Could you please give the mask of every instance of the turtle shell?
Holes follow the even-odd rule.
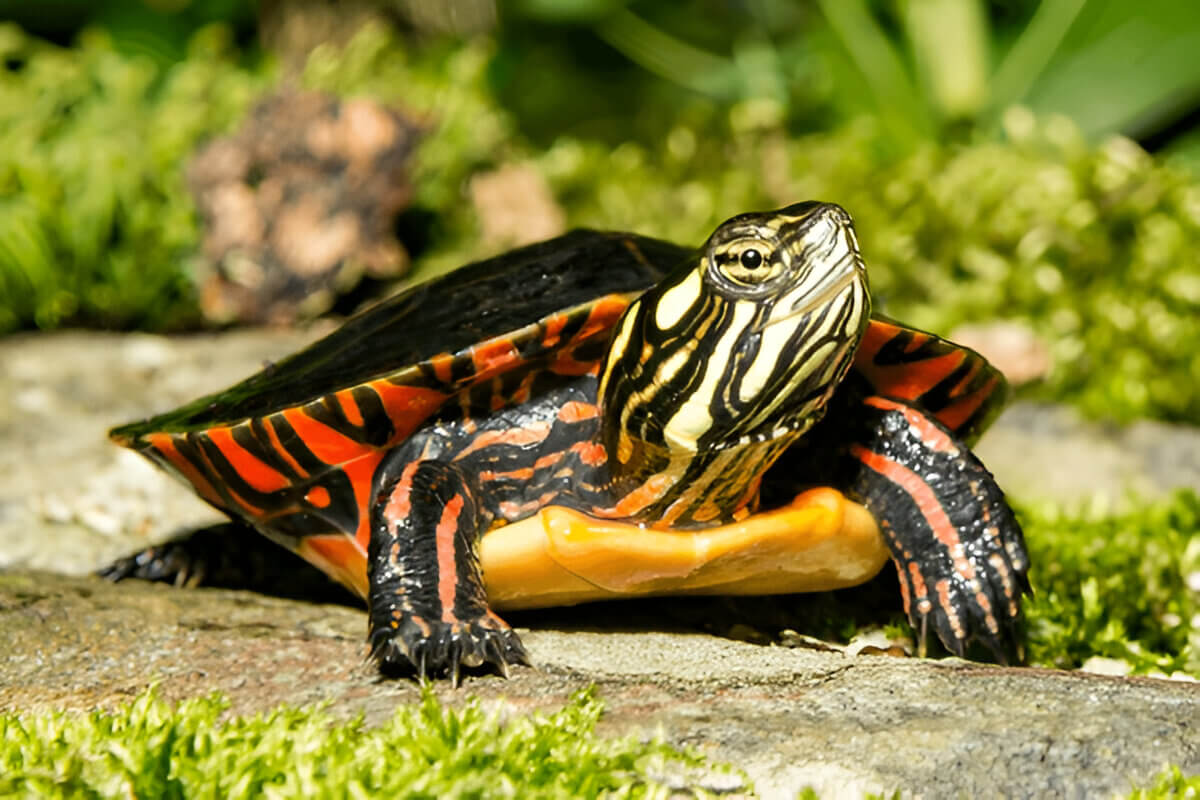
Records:
[[[371,476],[385,453],[411,434],[448,401],[473,385],[495,380],[498,399],[517,404],[530,392],[526,377],[544,370],[573,376],[597,370],[617,320],[632,300],[694,254],[694,250],[640,236],[582,230],[470,265],[399,294],[348,320],[342,327],[303,350],[220,393],[198,399],[171,412],[114,429],[110,435],[115,442],[138,450],[192,484],[206,501],[250,521],[290,548],[313,536],[352,533],[365,552]],[[979,433],[1002,403],[1004,380],[981,356],[940,338],[882,318],[874,318],[856,355],[855,368],[877,392],[920,404],[967,440]]]
[[[520,376],[542,370],[581,375],[597,368],[614,325],[630,301],[694,252],[668,243],[636,236],[581,230],[465,267],[394,296],[352,318],[328,336],[222,392],[199,399],[164,414],[112,429],[113,441],[138,450],[194,486],[200,495],[217,507],[255,523],[290,548],[308,536],[349,531],[365,546],[370,475],[384,453],[411,434],[449,399],[470,386],[501,377],[519,393]]]

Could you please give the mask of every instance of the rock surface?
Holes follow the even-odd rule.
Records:
[[[457,692],[442,684],[438,693],[451,702],[469,693],[511,712],[557,708],[574,691],[595,682],[607,707],[601,732],[660,732],[670,741],[744,768],[764,797],[790,797],[807,785],[829,798],[900,789],[926,797],[990,796],[1072,797],[1113,795],[1148,780],[1168,761],[1191,773],[1200,771],[1200,684],[982,666],[953,660],[938,662],[760,646],[705,636],[629,630],[623,617],[603,631],[521,630],[537,669],[515,668],[511,678],[473,677]],[[244,592],[170,587],[23,572],[0,575],[0,639],[8,644],[0,663],[0,709],[111,707],[158,680],[162,696],[172,701],[218,689],[230,696],[235,712],[250,713],[288,702],[330,701],[337,714],[366,713],[368,724],[383,722],[397,704],[415,701],[419,692],[411,681],[381,681],[363,661],[364,613],[355,609],[284,601]]]
[[[257,332],[178,338],[77,332],[0,340],[0,570],[0,642],[0,707],[94,708],[126,700],[156,679],[170,700],[222,689],[240,712],[330,698],[339,712],[365,711],[376,722],[418,695],[411,682],[379,680],[363,660],[364,614],[356,608],[307,604],[234,591],[180,590],[132,582],[120,585],[28,571],[34,569],[81,574],[178,531],[218,522],[220,516],[137,457],[105,442],[106,428],[224,387],[324,332]],[[900,789],[926,796],[1072,796],[1122,794],[1169,763],[1200,773],[1200,688],[1196,684],[891,658],[753,645],[706,635],[635,629],[622,611],[584,616],[598,630],[562,629],[575,612],[525,622],[535,628],[522,634],[540,669],[516,669],[512,679],[473,678],[467,690],[516,711],[560,705],[577,688],[596,682],[609,708],[605,729],[655,732],[747,769],[762,795],[784,797],[809,784],[831,797]],[[1010,494],[1025,500],[1084,498],[1097,491],[1157,493],[1176,485],[1200,487],[1200,433],[1176,426],[1142,423],[1120,431],[1080,421],[1067,409],[1019,405],[1002,416],[979,450]]]

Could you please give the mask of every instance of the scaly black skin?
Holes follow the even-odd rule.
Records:
[[[595,406],[597,385],[594,376],[567,378],[547,374],[540,379],[544,384],[530,402],[477,416],[469,405],[451,404],[443,415],[386,456],[376,474],[368,560],[369,598],[369,635],[372,651],[386,673],[414,671],[421,676],[448,673],[456,684],[460,666],[475,667],[488,662],[506,674],[509,663],[530,663],[517,635],[488,608],[479,566],[478,539],[497,519],[516,521],[551,503],[586,510],[612,501],[605,464],[590,464],[572,445],[591,445],[598,435],[601,418],[561,419],[560,411],[572,404],[584,408]]]
[[[964,442],[920,408],[895,400],[873,396],[865,382],[853,374],[840,388],[828,415],[810,432],[801,446],[792,449],[776,464],[772,475],[786,474],[788,480],[833,485],[867,507],[878,522],[896,565],[907,615],[917,634],[922,653],[928,632],[932,630],[949,650],[962,658],[972,639],[982,642],[1001,663],[1023,660],[1020,596],[1031,591],[1027,576],[1029,560],[1020,526],[994,478]],[[919,501],[925,486],[936,507],[923,509]],[[947,521],[952,531],[938,525]],[[962,553],[956,564],[955,549]]]

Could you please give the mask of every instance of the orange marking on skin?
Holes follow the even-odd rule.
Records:
[[[517,503],[510,501],[500,502],[499,507],[500,513],[509,520],[514,521],[527,516],[541,509],[558,497],[557,492],[547,492],[538,498],[522,503]]]
[[[454,356],[449,353],[442,353],[431,357],[430,364],[433,369],[435,377],[440,381],[447,384],[452,382],[453,378],[452,365],[453,367]]]
[[[899,562],[894,561],[895,566],[898,574],[903,605],[906,615],[911,615],[911,597],[908,582],[904,579],[903,568]]]
[[[598,404],[571,401],[564,404],[559,411],[557,417],[560,421],[568,423],[575,423],[598,417],[601,413]]]
[[[932,604],[928,597],[928,590],[918,565],[914,562],[909,562],[908,567],[909,575],[913,586],[913,590],[918,600],[918,611],[922,614],[927,614],[932,608]]]
[[[280,490],[290,485],[290,481],[283,475],[253,455],[233,439],[232,428],[225,426],[210,428],[207,432],[209,439],[218,449],[241,478],[254,489],[259,492],[268,493]]]
[[[558,344],[562,331],[568,320],[567,314],[557,314],[546,319],[545,324],[545,335],[544,333],[542,344],[545,349],[550,349],[554,347]]]
[[[196,490],[207,501],[220,508],[226,507],[224,501],[205,476],[197,469],[195,465],[180,453],[176,447],[172,435],[164,433],[154,433],[146,437],[147,442],[165,458]]]
[[[954,456],[958,455],[959,451],[950,437],[944,432],[931,423],[929,419],[911,407],[882,397],[874,396],[864,399],[864,404],[880,409],[900,411],[904,416],[909,425],[916,431],[923,442],[934,450]]]
[[[506,429],[501,431],[486,431],[476,437],[468,447],[459,452],[454,460],[460,460],[471,454],[488,447],[498,444],[505,444],[521,446],[526,446],[539,443],[547,438],[551,431],[551,424],[544,422],[537,422],[523,427]]]
[[[325,508],[329,506],[331,501],[330,495],[327,489],[321,486],[315,486],[308,491],[305,495],[305,500],[312,505],[319,508]]]
[[[935,585],[941,607],[943,608],[950,623],[952,629],[957,640],[961,641],[965,640],[966,636],[962,623],[957,612],[951,604],[948,579],[940,579]]]
[[[355,427],[362,427],[364,424],[364,419],[356,400],[350,390],[343,390],[335,393],[335,396],[348,422]]]
[[[262,420],[272,447],[280,457],[284,459],[297,474],[304,478],[310,477],[308,473],[290,453],[283,446],[276,430],[275,430],[274,415],[263,418]]]
[[[991,633],[998,634],[999,630],[998,622],[995,618],[989,600],[984,592],[980,589],[975,591],[975,598],[977,603],[984,613],[984,617],[985,623]]]
[[[494,471],[486,470],[478,473],[478,478],[485,483],[496,479],[527,480],[533,477],[535,470],[531,467],[506,471]]]
[[[507,339],[497,339],[471,347],[471,356],[475,370],[475,380],[479,380],[509,369],[520,360],[519,353],[511,341]]]
[[[454,541],[459,525],[459,520],[464,504],[464,497],[460,493],[451,498],[446,504],[435,532],[437,561],[438,565],[438,594],[442,609],[442,620],[448,622],[455,622],[454,607],[458,576],[455,562]]]
[[[990,564],[999,576],[1003,585],[1004,592],[1008,605],[1009,616],[1015,618],[1019,612],[1010,571],[1003,557],[998,553],[992,553],[988,558]]]
[[[611,509],[605,511],[603,516],[610,516],[629,517],[645,509],[663,496],[675,483],[675,478],[671,476],[662,474],[656,474],[624,497]]]
[[[607,461],[607,453],[603,445],[598,442],[584,441],[580,441],[571,446],[570,451],[578,455],[581,463],[590,466],[599,466],[603,464]]]
[[[973,564],[965,557],[963,544],[957,530],[947,515],[929,484],[921,477],[905,466],[887,457],[869,450],[857,443],[850,447],[851,454],[865,465],[899,486],[911,497],[937,539],[946,548],[954,563],[956,572],[965,580],[972,581],[976,576]]]
[[[533,467],[536,471],[553,465],[560,461],[564,455],[564,451],[557,451],[541,457],[536,460]]]
[[[405,466],[389,497],[384,513],[390,525],[395,526],[407,518],[411,511],[411,484],[413,476],[421,463],[414,460]]]
[[[509,501],[503,501],[498,505],[498,509],[505,518],[512,519],[517,518],[521,513],[522,505]]]

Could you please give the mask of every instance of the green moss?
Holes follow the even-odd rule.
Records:
[[[470,699],[457,711],[443,707],[429,690],[418,707],[399,707],[391,720],[377,728],[366,728],[361,718],[341,722],[319,708],[282,707],[257,717],[226,716],[227,703],[217,695],[185,701],[172,709],[151,690],[116,711],[86,714],[54,712],[0,715],[0,795],[39,797],[261,797],[510,797],[559,798],[613,796],[636,797],[665,795],[665,788],[647,774],[702,765],[698,757],[676,751],[660,742],[599,738],[593,731],[602,709],[591,691],[578,692],[567,706],[552,714],[501,720]]]
[[[1200,494],[1182,490],[1166,500],[1114,515],[1096,507],[1073,515],[1047,508],[1021,513],[1032,563],[1031,580],[1036,594],[1027,599],[1028,655],[1032,664],[1074,669],[1095,656],[1125,661],[1133,671],[1171,674],[1179,670],[1200,679]]]
[[[1129,796],[1130,800],[1192,800],[1200,796],[1200,775],[1184,776],[1179,766],[1171,766],[1160,773],[1149,788],[1138,788],[1131,792]]]

